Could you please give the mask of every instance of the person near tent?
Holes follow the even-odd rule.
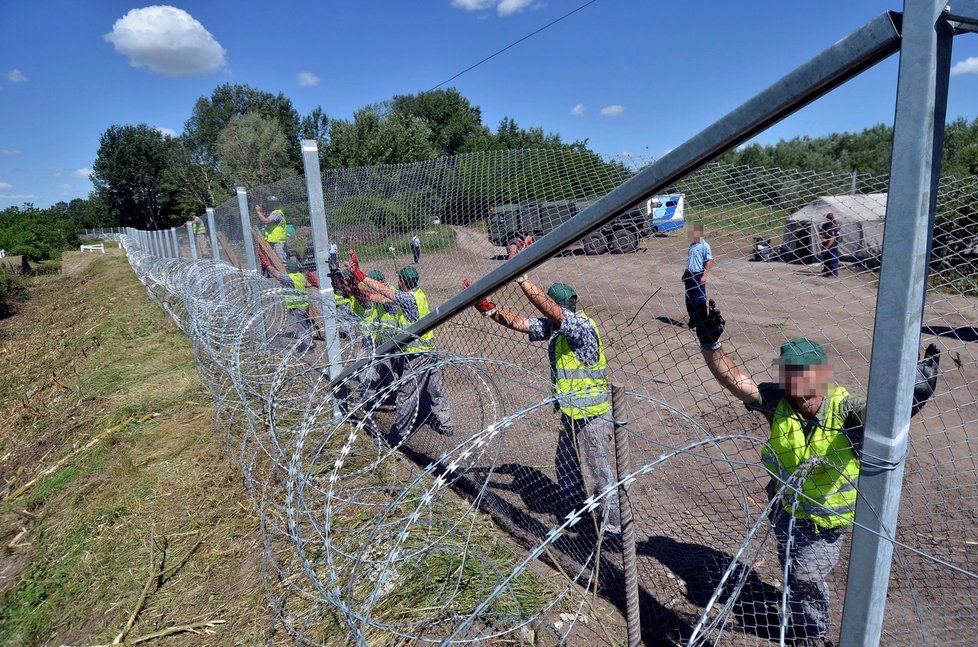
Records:
[[[839,256],[840,229],[833,212],[826,213],[826,219],[819,229],[819,237],[821,245],[822,259],[823,263],[822,276],[833,277],[838,276]]]
[[[562,283],[553,283],[546,292],[523,275],[515,280],[527,299],[544,317],[532,318],[498,308],[486,297],[473,306],[484,316],[505,327],[528,335],[529,342],[547,341],[555,410],[560,414],[561,429],[558,434],[555,468],[563,506],[560,516],[579,510],[587,497],[599,495],[615,483],[611,465],[614,425],[611,412],[610,389],[604,346],[596,322],[583,312],[577,311],[578,295],[572,286]],[[615,537],[620,531],[620,516],[617,489],[612,488],[610,495],[603,499],[596,524],[585,524],[583,531],[598,530]],[[472,283],[466,278],[463,289]]]
[[[419,262],[421,254],[421,241],[417,234],[414,234],[411,241],[411,245],[413,256],[413,261],[415,265]]]
[[[405,441],[423,425],[427,424],[438,434],[449,437],[454,435],[454,424],[449,399],[435,349],[434,332],[430,331],[407,342],[401,353],[393,358],[391,364],[395,379],[399,382],[396,398],[394,421],[387,438],[390,444],[395,445]],[[348,266],[356,281],[371,301],[382,304],[390,315],[395,317],[399,330],[405,329],[430,313],[430,306],[426,295],[419,285],[420,277],[416,268],[408,265],[399,271],[397,289],[392,288],[383,281],[371,278],[362,271],[355,251],[350,249]]]
[[[789,638],[794,645],[823,646],[829,620],[829,590],[826,578],[839,560],[845,533],[852,527],[857,498],[867,399],[831,382],[832,368],[825,347],[809,339],[795,338],[781,345],[777,364],[780,378],[777,383],[757,383],[725,351],[719,341],[727,324],[711,299],[706,315],[695,328],[703,357],[714,379],[752,411],[763,415],[771,433],[761,452],[761,460],[771,479],[767,491],[782,570],[787,566],[786,597]],[[939,371],[940,351],[931,343],[918,363],[911,413],[915,415],[934,394]]]

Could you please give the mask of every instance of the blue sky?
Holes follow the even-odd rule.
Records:
[[[320,105],[330,116],[350,119],[356,108],[399,95],[427,90],[488,55],[579,6],[586,0],[360,0],[349,2],[243,0],[183,2],[157,6],[110,0],[3,0],[0,17],[5,33],[0,45],[0,208],[30,202],[41,207],[87,195],[92,188],[88,176],[97,152],[99,136],[111,125],[142,123],[180,133],[196,99],[229,81],[288,96],[302,115]],[[633,154],[645,158],[660,156],[885,9],[902,10],[900,0],[719,1],[600,0],[451,82],[482,111],[484,123],[493,129],[507,115],[524,127],[541,126],[569,141],[588,138],[591,148],[605,155]],[[762,144],[800,135],[817,136],[892,121],[897,62],[894,56],[855,81],[757,137]],[[948,116],[974,119],[978,110],[978,36],[968,34],[955,40]]]

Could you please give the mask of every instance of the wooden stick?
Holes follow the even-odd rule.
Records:
[[[219,231],[217,234],[219,244],[222,248],[229,259],[239,270],[242,269],[242,265],[237,257],[224,233]]]
[[[151,535],[150,548],[150,569],[151,573],[145,584],[140,596],[124,628],[114,639],[112,644],[121,644],[132,628],[145,605],[154,582],[156,582],[158,588],[165,560],[166,548],[167,544],[165,538],[159,566],[155,565],[155,541]]]

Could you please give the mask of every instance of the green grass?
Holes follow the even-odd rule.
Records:
[[[361,261],[367,263],[390,259],[388,247],[394,246],[398,255],[410,255],[412,234],[407,234],[383,243],[366,243],[357,245],[356,250]],[[422,255],[429,254],[451,248],[455,245],[455,231],[447,225],[434,225],[418,235],[422,242],[421,251]]]
[[[736,203],[729,205],[687,206],[685,216],[687,223],[702,223],[707,229],[708,237],[711,229],[717,229],[754,234],[775,240],[783,234],[784,224],[791,212],[773,209],[760,204],[750,204]]]

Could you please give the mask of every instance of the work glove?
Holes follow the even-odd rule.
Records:
[[[725,325],[725,321],[720,312],[716,307],[714,301],[710,300],[708,304],[707,314],[698,321],[695,329],[697,336],[702,348],[708,348],[714,350],[720,347],[719,339],[723,333]]]
[[[496,312],[496,305],[484,297],[484,298],[474,304],[475,309],[481,313],[484,317],[488,317]],[[462,285],[463,289],[467,289],[473,282],[469,279],[465,279]]]
[[[916,381],[913,394],[913,401],[911,411],[912,417],[920,410],[935,393],[937,378],[940,372],[940,360],[941,352],[934,343],[927,345],[923,358],[919,360],[916,369]]]
[[[271,263],[266,254],[260,249],[258,249],[258,255],[262,268],[266,270],[271,267]]]
[[[351,272],[357,284],[363,281],[367,278],[365,273],[361,270],[356,252],[352,248],[348,253],[349,259],[350,259],[347,265]]]

